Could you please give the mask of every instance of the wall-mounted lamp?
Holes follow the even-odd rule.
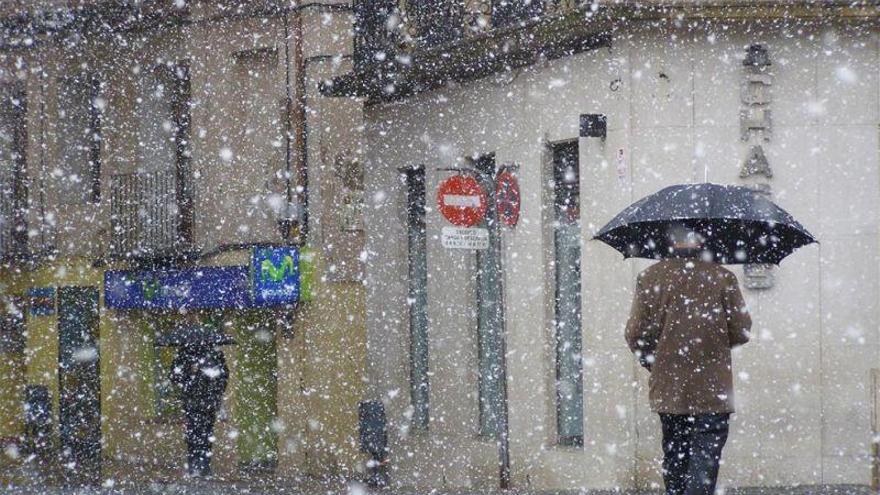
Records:
[[[291,238],[292,229],[302,224],[302,209],[295,199],[286,203],[279,209],[277,222],[282,238],[286,241],[297,241],[299,234],[297,233],[296,238]]]
[[[580,117],[580,137],[596,137],[604,139],[607,135],[607,117],[603,114],[582,114]]]
[[[772,65],[766,48],[759,44],[753,44],[748,47],[746,56],[743,62],[743,66],[758,68],[766,67]]]

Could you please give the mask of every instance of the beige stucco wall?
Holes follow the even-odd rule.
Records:
[[[189,62],[191,99],[190,143],[195,189],[195,247],[208,252],[222,245],[282,242],[276,219],[286,197],[285,102],[288,95],[286,77],[289,55],[291,100],[297,104],[295,28],[297,16],[302,17],[302,40],[306,74],[307,159],[310,167],[310,219],[318,237],[314,240],[338,263],[358,256],[363,234],[344,235],[333,232],[325,235],[321,228],[339,205],[335,197],[338,187],[332,177],[337,158],[357,159],[359,155],[360,102],[321,97],[316,88],[319,82],[348,70],[352,61],[338,54],[351,53],[350,14],[343,8],[328,9],[317,3],[287,16],[288,30],[284,31],[284,16],[215,19],[222,12],[201,3],[193,9],[194,23],[137,33],[60,39],[42,44],[35,50],[0,53],[0,81],[21,79],[28,94],[28,159],[31,182],[29,224],[37,227],[44,212],[49,228],[34,232],[34,251],[41,244],[56,247],[66,255],[91,256],[109,254],[111,181],[114,175],[144,171],[144,152],[139,132],[141,81],[144,73],[165,62]],[[101,165],[102,200],[97,205],[65,201],[59,196],[56,176],[66,175],[58,136],[61,105],[60,79],[90,72],[104,83],[100,94],[103,99]],[[294,176],[298,149],[291,150],[291,172]],[[326,205],[321,202],[325,190],[330,198]]]
[[[218,14],[204,5],[194,9],[193,24],[125,34],[60,38],[40,44],[36,49],[5,52],[0,57],[2,81],[21,80],[28,94],[28,158],[30,177],[31,225],[38,225],[41,212],[46,212],[51,227],[42,232],[40,242],[56,246],[65,254],[89,256],[106,253],[110,237],[110,185],[112,175],[143,171],[142,151],[138,133],[140,85],[144,73],[163,63],[189,61],[191,82],[191,149],[196,188],[195,238],[197,247],[208,250],[223,244],[282,241],[276,223],[278,197],[286,195],[283,173],[285,166],[285,34],[282,16],[219,20],[209,16]],[[79,204],[60,200],[53,174],[66,174],[57,135],[61,100],[60,79],[90,72],[104,83],[100,94],[103,100],[101,161],[102,201],[98,204]],[[336,54],[347,39],[346,15],[333,15],[334,23],[312,41],[311,52],[320,53],[317,43],[335,43],[324,50]],[[302,12],[320,27],[324,13],[318,5]],[[290,15],[287,22],[293,24],[295,16]]]
[[[282,143],[284,98],[283,37],[281,19],[246,19],[219,23],[202,23],[124,38],[125,44],[113,39],[87,38],[66,48],[61,42],[31,55],[27,63],[36,66],[44,62],[48,68],[46,78],[29,77],[29,99],[32,109],[30,162],[36,185],[41,178],[48,183],[44,209],[56,217],[55,244],[64,252],[94,255],[96,247],[104,253],[109,240],[110,188],[112,175],[143,170],[138,132],[140,83],[141,74],[164,62],[190,61],[191,76],[191,146],[196,184],[196,244],[206,250],[221,244],[280,241],[272,212],[266,202],[266,196],[282,186],[274,178],[283,167],[284,147]],[[58,78],[76,73],[83,62],[105,83],[102,95],[107,103],[102,122],[102,202],[98,205],[60,204],[52,188],[51,172],[56,168],[64,172],[55,134],[58,117]],[[44,140],[48,143],[45,155],[39,155],[40,130],[39,105],[45,94]],[[265,62],[247,59],[248,51],[263,48],[274,50]],[[32,203],[39,203],[38,191],[32,188]],[[222,151],[231,152],[231,159],[221,159]],[[37,222],[38,209],[30,217]]]
[[[103,269],[133,268],[125,262],[91,266],[110,252],[110,181],[113,174],[136,172],[140,169],[137,101],[140,73],[161,62],[185,60],[190,61],[192,162],[196,182],[195,247],[208,254],[198,265],[249,264],[248,248],[211,253],[221,245],[282,242],[271,205],[272,195],[286,193],[281,173],[285,166],[284,118],[285,102],[285,42],[294,56],[294,37],[285,40],[284,16],[223,19],[215,16],[230,14],[216,2],[193,3],[193,24],[85,38],[76,42],[47,42],[34,49],[0,53],[0,83],[22,78],[28,92],[28,118],[31,227],[39,225],[39,184],[46,183],[43,209],[54,217],[53,228],[44,231],[45,244],[57,246],[62,266],[72,257],[90,270],[76,283],[101,286]],[[264,311],[264,316],[276,323],[277,391],[278,474],[286,476],[356,476],[363,462],[357,446],[357,403],[365,396],[363,374],[365,350],[364,291],[360,276],[364,231],[340,229],[340,179],[334,171],[335,156],[359,156],[357,133],[362,121],[359,102],[325,99],[316,92],[317,81],[348,70],[351,61],[331,55],[350,51],[350,16],[343,7],[330,10],[314,3],[286,16],[292,31],[297,15],[301,15],[305,35],[303,55],[313,59],[306,65],[308,85],[310,221],[313,231],[306,246],[316,253],[315,299],[290,312]],[[143,326],[156,316],[145,312],[115,312],[102,306],[102,392],[107,476],[178,476],[183,458],[182,424],[152,418],[149,351],[153,337]],[[58,141],[59,78],[76,74],[84,64],[103,78],[105,107],[102,122],[102,201],[96,205],[61,204],[48,179],[55,167],[63,168]],[[3,369],[3,376],[16,382],[3,394],[3,437],[20,432],[20,389],[25,380],[48,384],[57,391],[55,318],[43,318],[28,323],[38,329],[30,335],[28,352],[36,356],[29,367]],[[216,470],[221,476],[238,477],[235,415],[247,414],[248,404],[239,404],[235,393],[247,385],[233,350],[226,352],[232,377],[217,431]],[[15,278],[14,293],[21,293],[31,286],[62,285],[70,280],[41,265],[37,275],[30,272]],[[233,332],[243,331],[249,320],[231,317]],[[38,251],[39,231],[34,230],[34,251]],[[298,74],[290,73],[292,86]]]
[[[280,337],[277,343],[279,364],[278,391],[278,414],[284,425],[278,440],[279,465],[278,474],[285,477],[303,476],[358,478],[365,460],[359,449],[357,423],[358,403],[365,395],[364,371],[365,355],[364,288],[359,284],[321,285],[317,291],[315,301],[301,311],[290,335]]]
[[[773,137],[764,147],[773,170],[773,197],[822,241],[800,250],[776,269],[776,286],[770,290],[745,292],[754,317],[753,342],[734,353],[738,411],[734,417],[720,480],[726,486],[869,482],[870,416],[869,369],[877,366],[878,276],[878,47],[876,33],[868,27],[796,24],[763,30],[755,25],[692,31],[630,27],[613,38],[612,46],[470,83],[367,109],[367,243],[368,371],[372,395],[384,398],[389,408],[395,474],[400,484],[480,486],[497,484],[495,445],[476,439],[476,359],[473,287],[473,254],[444,250],[439,243],[439,228],[445,224],[433,207],[436,185],[446,175],[435,168],[454,166],[466,155],[495,151],[497,163],[518,162],[524,204],[519,227],[503,234],[513,485],[536,488],[601,488],[644,486],[659,483],[659,422],[646,406],[647,375],[637,367],[621,339],[635,275],[647,262],[626,260],[606,246],[589,240],[592,234],[623,207],[665,185],[682,182],[742,183],[738,176],[747,148],[739,138],[740,86],[744,75],[741,59],[748,44],[764,43],[773,62]],[[549,244],[541,226],[547,180],[545,143],[577,138],[579,114],[606,113],[610,130],[605,141],[580,139],[581,169],[585,438],[584,449],[554,447],[553,341],[549,317],[552,299],[547,287]],[[432,422],[428,433],[408,432],[408,329],[406,303],[405,195],[396,169],[424,163],[428,174],[428,284]],[[616,152],[623,148],[627,169],[618,179]],[[621,80],[617,92],[609,88],[615,79]]]

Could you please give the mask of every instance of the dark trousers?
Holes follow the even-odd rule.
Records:
[[[714,495],[722,450],[727,440],[730,414],[714,414],[686,415],[660,414],[662,426],[664,459],[663,464],[664,481],[667,495]]]
[[[186,410],[186,433],[188,472],[195,475],[205,475],[210,473],[210,463],[212,443],[210,439],[213,434],[214,425],[216,418],[216,410],[212,409],[202,410]]]

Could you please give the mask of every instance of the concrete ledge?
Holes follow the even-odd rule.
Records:
[[[809,485],[808,486],[792,487],[763,487],[733,488],[726,491],[725,495],[823,495],[868,495],[874,493],[868,485]]]
[[[791,487],[747,487],[729,488],[724,491],[724,495],[875,495],[868,485],[804,485]],[[506,492],[496,491],[490,492],[458,491],[432,491],[430,495],[663,495],[663,490],[593,490],[579,491],[573,490],[551,491],[523,491],[511,490]],[[386,493],[390,495],[422,495],[426,493],[412,490],[401,492],[392,491],[379,493]]]

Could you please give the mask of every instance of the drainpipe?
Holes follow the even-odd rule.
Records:
[[[301,222],[299,234],[300,241],[304,244],[308,236],[309,230],[309,200],[308,167],[306,159],[307,153],[306,130],[306,77],[305,62],[303,50],[303,23],[302,18],[303,12],[301,8],[297,13],[294,23],[294,45],[293,62],[295,74],[295,81],[294,94],[296,99],[293,110],[295,126],[295,165],[296,169],[298,205],[301,209]]]
[[[351,13],[353,8],[348,4],[340,4],[317,2],[309,2],[284,11],[283,18],[284,23],[286,78],[286,120],[285,124],[286,156],[286,165],[285,176],[287,200],[288,204],[295,202],[299,210],[299,230],[297,238],[291,239],[290,231],[291,219],[287,219],[287,226],[282,230],[285,241],[304,245],[308,239],[310,214],[309,207],[308,147],[307,139],[308,129],[306,82],[308,62],[328,57],[321,55],[307,59],[304,55],[303,40],[303,14],[309,9],[318,9],[324,12]],[[291,23],[290,14],[294,17]]]
[[[291,207],[294,198],[293,185],[294,179],[293,166],[293,149],[295,145],[295,138],[293,130],[293,114],[294,110],[291,77],[291,44],[292,38],[289,12],[285,10],[282,17],[284,33],[285,88],[284,130],[285,146],[285,170],[284,174],[285,186],[285,203],[279,220],[282,236],[286,244],[290,244],[293,221]],[[301,40],[300,36],[293,36],[294,50],[295,52]]]
[[[285,184],[287,205],[296,204],[300,221],[296,238],[291,238],[291,226],[295,223],[289,211],[285,212],[282,228],[282,234],[286,242],[292,242],[303,245],[307,239],[309,218],[308,205],[308,175],[306,155],[305,121],[306,117],[305,102],[306,77],[303,50],[303,38],[302,9],[296,9],[291,20],[288,10],[283,14],[285,42],[285,88],[286,92],[285,133],[286,148],[285,165]]]

